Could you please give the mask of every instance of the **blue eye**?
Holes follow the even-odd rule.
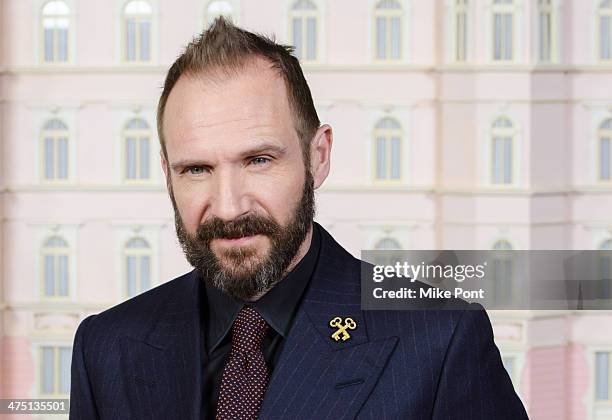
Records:
[[[186,170],[184,171],[188,172],[193,175],[199,175],[204,173],[204,168],[201,166],[193,166],[186,168]]]
[[[261,157],[255,157],[250,161],[256,165],[260,165],[269,162],[270,160],[269,158],[263,157],[259,156]]]

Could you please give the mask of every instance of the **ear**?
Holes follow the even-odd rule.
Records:
[[[323,124],[317,131],[311,142],[310,148],[311,168],[314,180],[314,188],[316,189],[320,187],[329,174],[331,150],[333,141],[333,135],[331,126],[327,124]]]

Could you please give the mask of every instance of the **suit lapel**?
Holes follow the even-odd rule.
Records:
[[[123,357],[122,366],[125,373],[127,398],[134,418],[166,419],[170,418],[201,419],[202,389],[202,368],[201,357],[202,351],[198,294],[199,290],[197,273],[192,270],[182,281],[175,293],[160,307],[154,309],[158,315],[149,327],[144,327],[140,336],[124,337],[121,344]]]
[[[347,253],[323,228],[319,226],[322,236],[320,254],[314,273],[271,379],[260,413],[260,418],[354,418],[372,391],[397,343],[397,337],[383,337],[374,340],[370,338],[360,304],[360,262]],[[358,326],[353,330],[348,330],[351,338],[346,341],[335,341],[330,336],[337,330],[329,326],[329,321],[338,316],[342,318],[351,317]]]

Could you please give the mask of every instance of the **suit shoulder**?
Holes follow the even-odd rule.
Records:
[[[192,293],[191,289],[194,285],[195,270],[194,270],[162,284],[116,305],[96,315],[91,316],[87,318],[88,322],[87,328],[89,331],[104,332],[124,332],[128,330],[140,331],[151,323],[152,318],[156,316],[165,303],[181,294],[187,296]]]

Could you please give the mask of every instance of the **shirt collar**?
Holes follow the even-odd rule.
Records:
[[[209,354],[217,348],[230,331],[235,318],[244,305],[249,305],[256,309],[273,329],[284,338],[286,338],[305,289],[313,273],[318,257],[320,246],[320,234],[316,223],[312,223],[313,233],[309,249],[305,255],[291,271],[267,293],[256,302],[243,302],[235,299],[212,286],[207,281],[203,281],[205,287],[201,288],[201,298],[206,304],[204,324],[206,329],[206,347]]]

